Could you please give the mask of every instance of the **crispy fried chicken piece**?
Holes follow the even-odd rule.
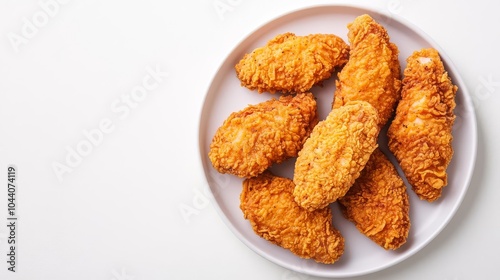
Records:
[[[377,139],[379,132],[379,119],[376,109],[368,103],[363,101],[354,101],[332,110],[324,121],[319,122],[305,143],[296,161],[293,180],[296,185],[293,193],[296,201],[300,206],[311,211],[326,207],[330,203],[345,195],[348,190],[359,176],[374,149],[378,146]]]
[[[413,189],[420,198],[432,202],[441,196],[442,190],[447,184],[447,168],[453,155],[452,142],[452,128],[455,118],[453,111],[456,105],[455,100],[457,86],[453,85],[444,67],[437,50],[430,48],[414,52],[407,60],[407,66],[404,72],[402,99],[398,105],[395,118],[388,131],[389,143],[389,148],[393,152]]]
[[[369,15],[363,15],[356,18],[353,22],[348,25],[348,38],[351,46],[349,60],[338,75],[334,97],[333,108],[337,108],[350,101],[359,100],[368,102],[377,109],[379,114],[381,127],[385,125],[394,112],[397,102],[400,98],[401,77],[398,56],[399,51],[396,45],[390,42],[390,39],[385,28],[372,19]]]
[[[282,96],[278,100],[274,99],[254,105],[249,106],[241,111],[232,113],[217,130],[210,146],[209,157],[215,169],[222,173],[228,173],[243,177],[253,177],[258,175],[275,163],[281,162],[291,157],[295,157],[313,128],[318,122],[316,101],[312,93],[303,93],[293,96]]]
[[[305,36],[297,36],[292,33],[285,33],[279,35],[272,39],[263,47],[258,48],[243,57],[235,67],[237,75],[241,82],[241,85],[253,90],[257,89],[259,93],[264,92],[268,92],[273,93],[277,92],[290,93],[307,92],[316,84],[330,77],[333,72],[335,67],[343,65],[347,62],[348,57],[349,47],[340,37],[330,34],[313,34]]]
[[[409,199],[405,184],[392,164],[380,150],[381,149],[375,149],[360,176],[346,194],[345,196],[339,199],[340,207],[345,217],[353,222],[361,233],[365,235],[385,249],[396,249],[403,245],[407,239],[410,227],[409,206]]]
[[[300,257],[307,259],[311,258],[320,263],[331,264],[338,260],[344,252],[344,239],[338,230],[333,227],[331,209],[327,208],[311,212],[304,209],[297,205],[293,198],[292,193],[294,185],[291,179],[274,176],[268,171],[259,176],[243,181],[243,190],[240,196],[240,206],[245,218],[249,220],[255,233],[267,240],[289,250]]]

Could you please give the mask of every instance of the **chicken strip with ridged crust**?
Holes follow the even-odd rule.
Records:
[[[350,44],[350,55],[349,60],[338,75],[334,97],[333,108],[337,108],[350,101],[359,100],[368,102],[378,110],[380,121],[380,126],[384,126],[392,115],[400,96],[401,79],[400,66],[398,56],[399,51],[396,45],[390,42],[390,38],[385,28],[379,24],[368,15],[363,15],[356,18],[353,22],[348,25],[348,37]]]
[[[289,250],[301,258],[312,259],[318,262],[328,264],[336,262],[344,252],[344,239],[338,230],[333,227],[331,209],[327,208],[311,212],[300,207],[294,200],[292,193],[294,185],[291,179],[274,176],[268,171],[259,176],[243,181],[243,190],[240,196],[240,206],[245,218],[249,220],[255,233],[267,240]]]
[[[256,105],[251,105],[240,111],[232,113],[217,130],[213,138],[208,155],[215,169],[221,173],[227,173],[243,177],[253,177],[258,175],[275,163],[281,162],[291,157],[296,157],[303,144],[318,121],[316,100],[311,93],[304,93],[293,96],[285,96],[260,103]]]
[[[410,227],[409,206],[409,199],[405,184],[388,158],[379,149],[375,149],[360,176],[346,194],[345,196],[339,199],[341,209],[345,217],[353,222],[361,233],[365,235],[385,249],[390,249],[394,250],[406,243]]]
[[[455,100],[456,92],[458,88],[453,84],[444,67],[437,50],[431,48],[415,51],[407,60],[407,66],[404,72],[402,98],[397,108],[396,115],[388,131],[389,147],[397,159],[408,181],[417,195],[422,199],[432,202],[441,196],[442,190],[447,184],[447,168],[453,155],[452,140],[452,128],[455,118],[453,111],[456,105]]]
[[[252,52],[244,55],[244,56],[235,67],[237,75],[241,82],[241,85],[253,90],[257,89],[259,93],[264,92],[300,93],[309,91],[313,86],[330,77],[334,71],[335,67],[343,65],[347,62],[349,50],[349,46],[338,36],[331,34],[312,34],[305,36],[297,36],[292,33],[285,33],[279,35],[272,39],[264,46],[256,49]]]
[[[311,211],[326,207],[330,203],[345,195],[348,190],[359,176],[370,156],[377,146],[377,138],[380,130],[378,113],[374,107],[368,103],[363,101],[350,102],[339,108],[333,109],[329,114],[326,119],[318,123],[305,143],[296,160],[293,180],[296,185],[293,193],[296,201],[300,206]]]

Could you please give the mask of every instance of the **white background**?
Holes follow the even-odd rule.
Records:
[[[237,239],[224,224],[204,194],[207,186],[198,155],[198,123],[204,96],[212,78],[228,53],[246,36],[261,25],[287,12],[311,5],[349,3],[336,1],[291,1],[237,0],[171,1],[68,0],[57,2],[49,16],[41,3],[51,2],[5,0],[0,2],[0,182],[5,182],[0,194],[0,279],[136,279],[316,279],[309,276],[293,273],[270,262],[253,252]],[[498,277],[500,193],[497,160],[500,150],[496,144],[500,136],[500,71],[498,51],[500,47],[500,18],[497,14],[500,5],[494,1],[432,1],[388,0],[384,1],[348,1],[386,13],[397,14],[419,27],[438,43],[458,68],[475,102],[478,126],[478,146],[476,166],[469,190],[461,206],[447,227],[425,248],[405,261],[385,270],[355,279],[438,279],[442,280],[491,279]],[[8,228],[4,226],[7,216],[7,167],[10,163],[18,167],[18,241],[16,273],[7,271]],[[145,79],[156,88],[146,91],[140,101],[125,101]],[[101,137],[88,147],[85,133],[97,132],[103,122],[108,122]],[[53,166],[73,164],[58,177]],[[86,155],[80,158],[68,156],[79,147]],[[151,71],[161,72],[156,80],[147,80]],[[184,217],[179,209],[195,209],[191,215]],[[213,6],[218,4],[228,8],[218,12]]]

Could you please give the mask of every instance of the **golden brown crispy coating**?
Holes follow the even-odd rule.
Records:
[[[273,164],[281,162],[288,158],[297,156],[298,152],[302,147],[304,142],[318,121],[315,97],[310,93],[303,93],[295,96],[282,96],[278,100],[274,99],[255,105],[251,105],[241,111],[232,113],[224,122],[222,126],[217,130],[210,146],[209,157],[215,169],[222,173],[228,173],[243,177],[250,177],[257,176]]]
[[[333,108],[337,108],[350,101],[359,100],[368,102],[375,107],[378,111],[380,119],[380,126],[385,125],[394,112],[397,102],[400,98],[401,77],[398,56],[399,51],[396,45],[390,42],[390,39],[385,28],[376,22],[368,15],[363,15],[356,18],[353,22],[348,25],[349,30],[348,35],[351,47],[349,60],[338,75],[334,97]]]
[[[359,231],[371,239],[376,243],[385,249],[397,249],[406,242],[410,228],[409,205],[409,200],[406,188],[403,181],[392,164],[380,150],[376,149],[371,156],[360,176],[346,194],[345,196],[339,199],[342,211],[345,217],[350,220],[355,224]]]
[[[257,89],[259,93],[267,91],[271,93],[280,92],[286,93],[307,92],[316,84],[330,77],[336,66],[344,65],[347,61],[348,57],[349,47],[341,38],[331,34],[313,34],[306,36],[297,36],[292,33],[285,33],[277,36],[271,40],[263,47],[258,48],[243,57],[235,67],[237,75],[241,82],[241,85],[253,90]]]
[[[455,118],[453,111],[456,105],[455,100],[457,86],[453,85],[445,69],[437,51],[433,49],[423,49],[413,53],[407,60],[407,66],[404,72],[405,77],[403,81],[402,98],[397,108],[396,115],[388,131],[389,147],[396,157],[406,177],[416,193],[420,198],[432,202],[441,196],[442,188],[447,185],[447,175],[446,171],[453,155],[452,142],[452,128]]]
[[[243,181],[243,190],[240,197],[240,207],[244,213],[244,217],[249,220],[255,232],[260,236],[269,241],[289,250],[300,257],[307,259],[311,258],[320,263],[331,264],[338,260],[344,251],[344,240],[339,231],[332,226],[332,216],[330,208],[326,208],[311,212],[303,209],[296,204],[292,195],[294,185],[292,180],[275,176],[268,171],[259,176]]]
[[[302,207],[311,211],[323,208],[340,197],[344,196],[361,172],[373,151],[377,146],[377,137],[379,133],[379,119],[376,109],[368,103],[363,101],[354,101],[332,110],[325,120],[318,123],[300,151],[295,166],[293,181],[296,185],[293,193],[296,201]]]

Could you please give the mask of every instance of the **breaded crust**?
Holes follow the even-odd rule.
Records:
[[[380,119],[379,126],[384,126],[392,115],[395,109],[397,102],[400,98],[401,79],[400,66],[398,56],[399,51],[396,45],[390,42],[390,38],[385,28],[376,22],[368,15],[363,15],[356,18],[353,22],[348,25],[348,36],[351,48],[349,60],[338,75],[334,97],[333,108],[337,108],[350,101],[359,100],[368,102],[377,109]]]
[[[453,155],[452,140],[452,128],[455,118],[453,111],[456,105],[455,100],[457,86],[453,85],[445,69],[437,51],[433,49],[422,49],[413,53],[407,60],[407,66],[404,72],[402,99],[398,105],[395,118],[388,131],[389,143],[389,148],[393,152],[413,189],[420,198],[432,202],[441,196],[442,190],[447,184],[447,168]]]
[[[379,119],[376,109],[368,103],[363,101],[354,101],[346,104],[339,108],[333,109],[324,121],[319,122],[305,143],[303,148],[300,152],[295,165],[293,181],[296,185],[293,193],[296,201],[302,207],[311,211],[323,208],[344,195],[359,176],[374,149],[378,146],[377,139],[379,132]]]
[[[276,93],[274,92],[292,93],[307,92],[316,84],[330,77],[335,67],[343,65],[347,62],[349,50],[349,46],[339,37],[331,34],[313,34],[305,36],[297,36],[292,33],[285,33],[277,36],[271,40],[264,46],[256,49],[252,52],[244,56],[235,67],[237,75],[241,82],[241,85],[253,90],[257,89],[259,93],[264,92]]]
[[[209,157],[215,169],[221,173],[227,173],[242,177],[253,177],[258,175],[275,163],[281,162],[291,157],[296,157],[304,142],[318,121],[315,97],[310,93],[303,93],[295,96],[282,96],[278,100],[274,99],[250,106],[238,112],[232,113],[217,130],[210,146]]]
[[[375,149],[360,176],[346,194],[345,196],[339,199],[341,209],[345,217],[353,222],[361,233],[365,235],[385,249],[396,249],[403,245],[407,239],[410,227],[409,204],[409,199],[405,184],[392,164],[380,150],[381,149]]]
[[[268,172],[266,172],[260,176],[248,179],[243,182],[243,190],[240,196],[240,206],[245,218],[249,220],[255,233],[267,240],[289,250],[301,258],[312,259],[320,263],[331,264],[338,260],[344,252],[344,240],[339,231],[332,226],[332,215],[329,208],[319,210],[311,212],[299,207],[294,200],[292,194],[294,185],[292,180],[275,176]]]

